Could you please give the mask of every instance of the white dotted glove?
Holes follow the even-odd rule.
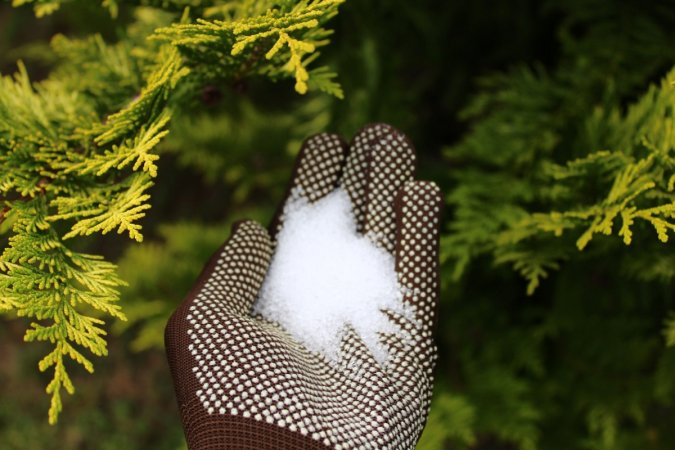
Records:
[[[425,424],[431,393],[436,350],[433,340],[438,298],[438,233],[441,202],[439,190],[434,183],[413,180],[415,153],[409,139],[388,125],[377,124],[364,127],[348,147],[339,137],[329,134],[316,135],[304,142],[286,195],[300,188],[310,201],[317,201],[340,185],[349,193],[360,232],[367,233],[394,256],[400,285],[408,288],[404,300],[413,309],[415,319],[388,312],[389,318],[401,332],[382,336],[382,342],[390,354],[386,366],[379,365],[354,330],[346,330],[338,365],[303,347],[276,324],[250,313],[262,284],[274,250],[274,237],[283,226],[283,202],[269,230],[250,220],[234,225],[231,237],[209,261],[192,290],[170,319],[166,329],[166,348],[189,449],[240,449],[261,450],[318,449],[413,449]]]

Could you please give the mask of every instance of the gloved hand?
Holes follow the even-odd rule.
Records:
[[[394,255],[400,285],[408,287],[404,300],[412,306],[416,320],[389,312],[388,316],[402,332],[381,337],[389,353],[389,362],[381,368],[354,330],[346,330],[338,365],[296,343],[280,326],[250,313],[264,279],[274,250],[274,237],[283,226],[283,202],[269,230],[250,220],[234,225],[230,239],[210,259],[191,292],[170,319],[166,329],[166,347],[187,442],[190,449],[241,449],[260,450],[315,449],[413,449],[426,422],[431,392],[436,352],[433,337],[439,292],[438,269],[438,233],[441,202],[439,190],[433,183],[413,180],[415,153],[408,139],[388,125],[378,124],[363,128],[348,147],[339,137],[329,134],[316,135],[303,143],[286,196],[298,187],[310,201],[316,201],[340,185],[349,193],[359,229]]]

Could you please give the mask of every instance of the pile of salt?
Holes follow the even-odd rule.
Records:
[[[254,310],[265,318],[277,322],[298,341],[311,351],[320,352],[333,362],[338,362],[341,341],[348,324],[356,331],[378,362],[384,366],[387,359],[387,352],[380,342],[379,334],[397,331],[381,310],[388,310],[410,316],[402,301],[403,293],[398,283],[393,256],[374,244],[369,238],[358,233],[349,196],[343,189],[338,189],[312,205],[301,195],[294,196],[287,204],[284,211],[284,225],[277,237],[277,247]]]

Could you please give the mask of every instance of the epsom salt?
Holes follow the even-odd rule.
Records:
[[[408,316],[402,300],[402,291],[398,284],[393,256],[373,244],[369,238],[357,233],[349,195],[342,189],[338,189],[312,205],[301,195],[294,195],[284,208],[284,226],[277,238],[276,250],[254,311],[268,319],[277,322],[294,338],[311,351],[320,352],[333,362],[338,362],[341,341],[349,324],[354,329],[380,364],[386,364],[387,352],[380,342],[379,333],[397,332],[381,310],[389,310]]]

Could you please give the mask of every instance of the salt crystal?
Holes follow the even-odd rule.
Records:
[[[315,203],[310,203],[300,194],[293,195],[284,208],[284,225],[277,237],[277,246],[258,299],[254,307],[254,312],[280,324],[291,336],[311,351],[320,352],[334,363],[338,363],[341,343],[348,324],[355,330],[377,361],[384,366],[389,355],[381,343],[378,333],[394,333],[398,331],[381,310],[388,310],[410,317],[410,312],[403,302],[403,291],[398,283],[393,256],[373,243],[369,238],[358,233],[349,196],[343,189],[339,188]]]

